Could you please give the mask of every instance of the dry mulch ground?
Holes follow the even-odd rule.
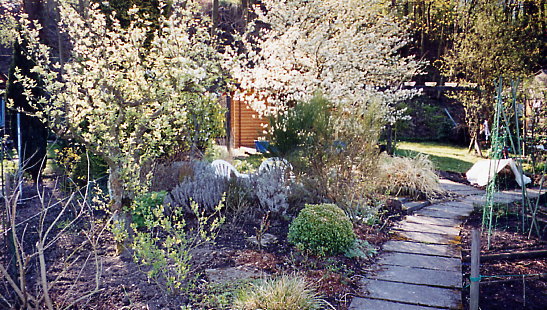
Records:
[[[66,231],[54,246],[47,251],[48,277],[52,280],[60,275],[59,281],[51,293],[53,301],[58,303],[70,301],[95,287],[96,267],[93,263],[81,268],[88,255],[96,253],[101,261],[99,268],[101,279],[98,292],[78,302],[72,309],[177,309],[190,302],[198,309],[218,309],[227,304],[236,289],[245,286],[245,282],[223,285],[211,284],[203,274],[206,269],[242,266],[252,268],[269,275],[298,272],[316,284],[321,294],[337,309],[346,309],[358,287],[359,276],[372,261],[351,259],[341,256],[329,258],[320,258],[306,255],[294,249],[286,240],[289,220],[281,217],[272,219],[271,226],[267,232],[277,237],[277,242],[260,249],[248,242],[247,237],[255,236],[262,217],[256,216],[233,224],[226,224],[215,244],[204,247],[195,252],[192,270],[197,279],[187,292],[176,294],[170,294],[148,279],[129,254],[117,255],[112,237],[108,231],[104,231],[94,251],[91,245],[85,243],[86,236],[100,227],[92,228],[83,221]],[[481,284],[481,309],[543,309],[547,287],[544,277],[511,278],[485,278]],[[517,229],[520,223],[518,216],[511,215],[498,218],[499,228],[493,233],[491,248],[487,250],[483,241],[483,254],[546,248],[545,229],[542,236],[529,239]],[[481,267],[481,275],[544,274],[547,269],[545,258],[484,262]],[[31,254],[36,240],[37,217],[32,218],[40,208],[34,185],[25,188],[26,197],[35,197],[27,200],[17,209],[19,221],[28,220],[19,229],[26,234],[25,250]],[[355,229],[359,237],[378,247],[388,239],[389,224],[379,231],[380,226],[360,226]],[[476,212],[466,221],[462,235],[464,251],[469,249],[469,231],[481,226],[481,216]],[[63,272],[64,258],[80,245],[78,262]],[[29,264],[29,286],[34,290],[39,279],[34,258]],[[0,293],[9,298],[13,291],[4,283],[0,288]],[[45,182],[45,193],[49,196],[62,195],[51,190],[52,184]],[[1,249],[1,262],[7,263],[8,247]],[[393,222],[400,218],[386,211],[383,216]],[[54,207],[45,220],[50,222],[57,214]],[[68,213],[60,220],[66,222],[73,214]],[[464,264],[464,274],[468,278],[469,266]],[[0,301],[0,308],[6,308],[7,303]],[[464,290],[464,300],[468,299],[468,290]],[[96,218],[101,218],[101,212],[96,212]],[[61,229],[63,225],[57,225],[55,230]],[[3,236],[2,243],[8,244]]]
[[[487,277],[481,279],[479,304],[481,310],[520,309],[545,309],[545,303],[547,299],[547,258],[544,254],[542,257],[487,260],[481,261],[480,274]],[[540,235],[533,234],[528,239],[528,231],[522,232],[522,219],[515,211],[521,208],[514,204],[509,207],[509,212],[505,213],[504,209],[500,211],[495,227],[492,231],[489,249],[487,240],[488,235],[486,230],[481,235],[481,256],[503,253],[527,252],[535,250],[547,250],[545,218],[540,226]],[[469,255],[471,229],[481,229],[482,223],[482,212],[474,212],[467,220],[462,231],[463,253]],[[463,262],[464,278],[469,285],[470,267],[469,263]],[[465,288],[463,292],[464,308],[469,310],[469,289]]]
[[[211,284],[204,275],[204,270],[241,266],[253,268],[267,275],[298,273],[315,283],[320,293],[337,309],[347,309],[351,298],[358,288],[358,276],[371,261],[366,259],[351,259],[341,256],[327,258],[315,257],[301,253],[286,241],[289,219],[280,217],[272,219],[270,227],[267,232],[277,237],[277,242],[259,249],[248,241],[247,237],[255,236],[261,217],[248,218],[235,224],[226,224],[214,244],[200,248],[194,253],[192,272],[196,279],[187,291],[177,294],[170,294],[148,279],[139,266],[135,264],[129,252],[122,255],[116,255],[113,237],[108,230],[102,231],[101,220],[105,220],[104,213],[92,211],[64,232],[53,246],[46,251],[49,281],[59,280],[50,292],[54,304],[66,306],[95,288],[95,278],[101,276],[97,292],[78,301],[71,309],[178,309],[185,304],[192,303],[195,309],[218,309],[225,305],[235,290],[246,283],[236,283],[225,285]],[[37,194],[37,188],[29,183],[24,189],[26,199],[19,205],[17,213],[18,221],[27,221],[18,228],[20,234],[25,233],[25,253],[34,253],[39,217],[35,217],[41,206]],[[384,225],[381,231],[376,227],[362,226],[357,228],[358,235],[377,247],[387,239],[386,232],[390,225]],[[36,259],[29,260],[28,285],[32,291],[39,291],[39,278]],[[63,196],[62,192],[52,190],[52,181],[45,181],[39,189],[55,200]],[[54,225],[53,234],[63,229],[63,223],[68,223],[74,216],[74,212],[68,212],[60,217],[60,224]],[[0,292],[13,304],[13,289],[4,283],[0,287]],[[46,223],[54,220],[59,213],[59,208],[52,207],[45,219]],[[4,247],[0,253],[0,260],[6,265],[10,258],[8,247]],[[78,259],[75,264],[67,268],[66,259],[76,249]],[[95,247],[86,240],[92,233],[98,238]],[[10,307],[6,302],[0,301],[0,308]],[[97,255],[100,265],[95,265],[93,259]],[[92,227],[89,223],[91,219],[98,224]],[[389,222],[397,220],[397,216],[391,216]],[[4,235],[0,243],[8,244]]]

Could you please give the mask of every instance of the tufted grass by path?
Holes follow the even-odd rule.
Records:
[[[468,153],[467,148],[453,145],[436,142],[398,142],[395,154],[399,156],[414,157],[419,153],[429,155],[437,170],[456,172],[465,172],[471,168],[474,163],[481,159],[481,158],[471,153]]]

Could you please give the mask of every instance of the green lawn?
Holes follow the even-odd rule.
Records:
[[[427,154],[435,165],[436,169],[446,171],[461,172],[465,172],[471,168],[474,163],[481,159],[481,158],[474,155],[468,152],[466,147],[455,146],[436,142],[398,142],[395,154],[401,156],[408,156],[412,157],[417,155],[419,153]]]

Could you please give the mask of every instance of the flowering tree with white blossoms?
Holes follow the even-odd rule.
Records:
[[[268,98],[268,102],[280,106],[308,100],[318,91],[343,111],[354,115],[367,107],[372,97],[376,101],[379,96],[384,105],[383,116],[394,116],[392,104],[407,97],[411,92],[400,90],[400,84],[418,73],[421,65],[418,61],[398,55],[398,50],[406,44],[408,36],[405,30],[389,12],[386,0],[262,0],[263,7],[256,8],[257,18],[251,23],[245,41],[248,51],[246,58],[234,67],[233,74],[244,91],[252,90],[252,94],[246,93],[241,95],[248,96],[252,106],[260,112],[267,113],[264,102],[259,99]],[[251,33],[256,33],[256,29],[260,29],[258,38]]]
[[[376,145],[383,127],[387,122],[392,123],[403,114],[395,108],[396,103],[413,95],[413,91],[401,89],[402,82],[409,80],[420,71],[421,63],[411,58],[400,56],[399,51],[407,42],[406,30],[389,11],[390,0],[262,0],[262,5],[255,7],[256,19],[251,22],[243,40],[247,52],[232,69],[234,78],[240,83],[241,93],[254,109],[264,114],[288,115],[285,119],[302,118],[291,107],[322,100],[313,97],[318,93],[330,102],[328,127],[335,129],[333,134],[316,133],[318,137],[325,137],[324,141],[316,141],[296,148],[297,158],[305,158],[299,169],[316,197],[323,197],[349,210],[367,206],[366,196],[374,189],[378,152]],[[282,130],[289,127],[280,124],[276,128]],[[318,130],[316,123],[307,129]],[[297,131],[300,136],[306,133]]]
[[[218,104],[208,89],[221,84],[223,77],[219,64],[221,57],[210,44],[209,26],[205,17],[197,15],[197,2],[172,0],[171,4],[172,14],[160,14],[160,25],[151,42],[147,42],[147,23],[137,17],[135,8],[128,13],[135,17],[128,27],[122,27],[114,16],[105,16],[96,5],[91,5],[83,17],[68,4],[62,1],[59,7],[62,28],[70,39],[72,45],[71,58],[64,64],[51,62],[49,48],[39,42],[40,25],[22,17],[23,30],[18,40],[28,40],[28,57],[37,63],[33,70],[39,74],[47,96],[40,98],[30,98],[33,94],[26,92],[30,102],[40,102],[44,108],[36,116],[41,118],[58,134],[74,138],[83,143],[91,150],[104,158],[109,168],[109,188],[113,211],[118,212],[134,198],[136,192],[145,188],[141,182],[143,168],[154,158],[166,153],[176,142],[189,146],[197,135],[206,136],[206,132],[190,132],[189,128],[195,128],[196,121],[206,122],[211,120],[195,120],[206,107]],[[20,81],[28,89],[37,82],[19,75]]]

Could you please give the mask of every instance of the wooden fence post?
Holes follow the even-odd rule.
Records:
[[[472,229],[471,257],[470,294],[470,310],[479,310],[479,294],[480,272],[480,251],[481,247],[480,242],[480,231],[475,229],[473,231]]]

